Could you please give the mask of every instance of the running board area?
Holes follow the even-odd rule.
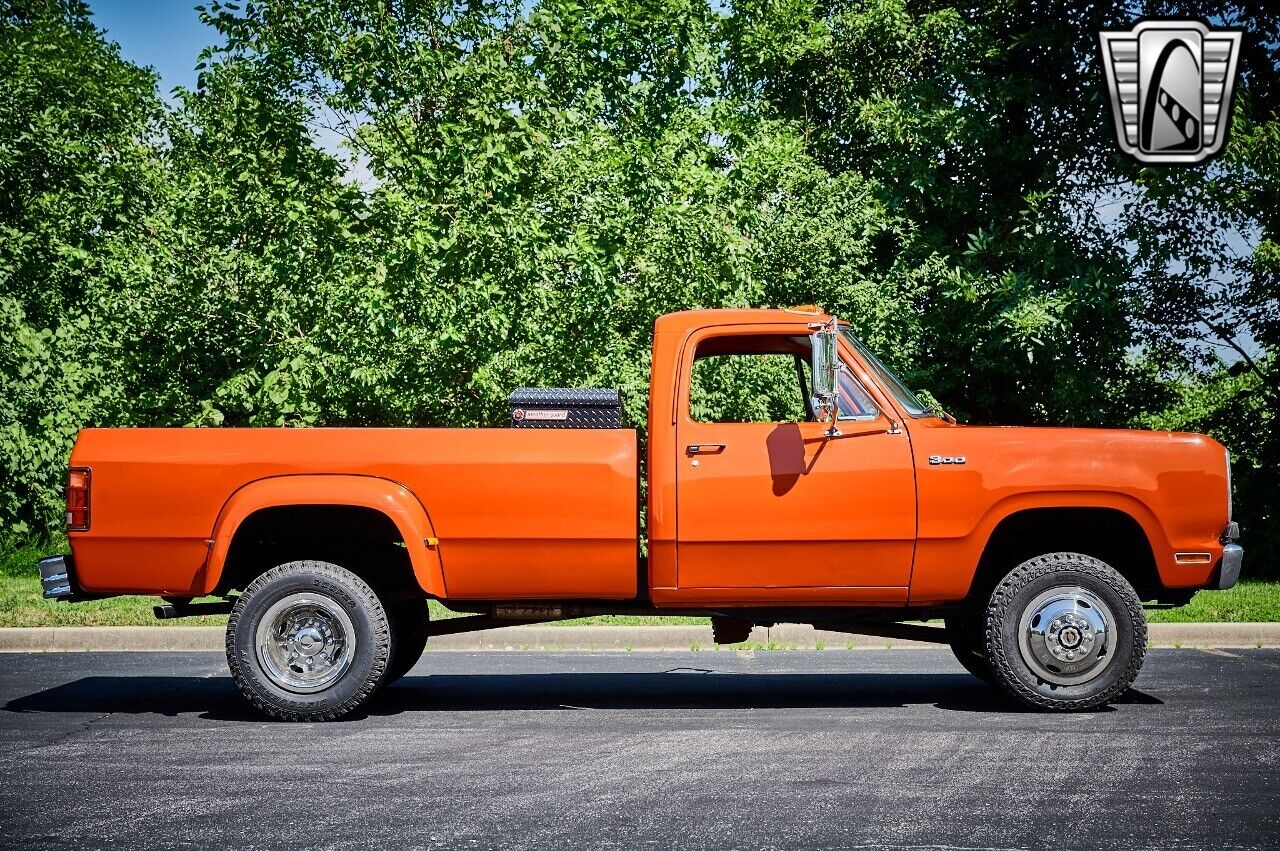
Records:
[[[883,623],[861,622],[843,622],[829,623],[813,623],[814,628],[820,630],[912,641],[948,644],[949,639],[945,628],[918,624],[887,622]]]

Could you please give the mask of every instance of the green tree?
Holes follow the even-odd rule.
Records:
[[[201,8],[220,38],[202,57],[199,83],[165,107],[151,73],[123,61],[78,2],[27,0],[0,5],[0,523],[27,534],[57,526],[64,461],[77,428],[87,425],[493,425],[505,421],[504,395],[516,385],[619,385],[629,425],[644,426],[651,323],[658,314],[689,307],[821,305],[850,320],[875,349],[964,418],[992,421],[1134,424],[1210,430],[1237,455],[1237,512],[1247,531],[1274,539],[1276,447],[1277,237],[1277,22],[1262,3],[1232,3],[1199,11],[1246,28],[1238,104],[1226,155],[1209,167],[1142,168],[1114,148],[1095,32],[1168,7],[1127,3],[907,0],[747,2],[387,2],[383,0],[287,0]],[[735,375],[723,396],[749,403],[768,375]]]
[[[215,4],[208,14],[228,38],[214,62],[252,64],[285,91],[324,111],[374,177],[366,192],[368,215],[352,256],[351,287],[381,313],[368,327],[357,372],[372,381],[358,396],[383,400],[369,415],[383,421],[457,425],[501,422],[505,394],[517,384],[608,383],[624,387],[629,421],[643,425],[650,328],[660,313],[692,306],[779,304],[819,297],[834,308],[863,306],[870,336],[909,336],[914,326],[908,296],[921,271],[882,260],[906,234],[905,223],[878,202],[857,174],[831,176],[815,164],[791,124],[761,119],[723,93],[719,78],[719,18],[704,4],[569,3],[448,5],[333,2],[256,5],[246,11]]]
[[[93,26],[83,3],[29,1],[0,4],[0,525],[16,533],[42,532],[61,516],[61,490],[68,449],[77,429],[122,403],[121,388],[112,381],[111,342],[117,320],[105,306],[118,297],[128,298],[147,272],[148,229],[164,198],[164,168],[153,143],[162,113],[152,73],[125,62]]]

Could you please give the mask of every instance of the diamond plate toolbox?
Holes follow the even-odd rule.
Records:
[[[621,407],[619,391],[615,389],[597,388],[519,388],[510,393],[509,400],[512,410],[512,426],[523,428],[563,428],[600,429],[621,428]]]

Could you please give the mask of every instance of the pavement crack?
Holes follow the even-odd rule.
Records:
[[[92,725],[114,714],[109,712],[100,714],[78,723],[57,737],[43,741],[18,749],[18,753],[26,753],[50,747],[56,747],[80,734],[88,732]]]
[[[112,711],[97,713],[86,719],[77,722],[60,735],[18,749],[16,753],[27,753],[60,745],[82,734],[88,733],[96,723],[120,714],[140,714],[150,711],[145,704],[162,705],[164,698],[179,694],[187,687],[182,683],[177,683],[167,688],[139,699],[126,710]],[[224,671],[220,666],[214,666],[206,671],[200,678],[206,680],[220,675]],[[40,710],[17,710],[22,714],[38,714]]]

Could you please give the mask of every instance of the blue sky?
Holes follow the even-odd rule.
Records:
[[[119,44],[122,56],[133,63],[153,68],[159,75],[159,92],[167,98],[175,86],[195,89],[197,73],[194,68],[203,49],[221,40],[217,30],[202,24],[193,7],[202,0],[88,0],[95,26],[106,31],[106,38]],[[362,159],[343,149],[341,136],[326,127],[313,125],[310,130],[317,144],[346,164],[348,178],[366,187],[373,187],[376,182]]]
[[[159,90],[165,95],[176,85],[194,88],[196,75],[194,68],[201,50],[218,40],[217,32],[201,23],[194,8],[199,0],[88,0],[95,24],[106,31],[107,39],[119,43],[123,57],[139,65],[150,66],[160,75]]]

